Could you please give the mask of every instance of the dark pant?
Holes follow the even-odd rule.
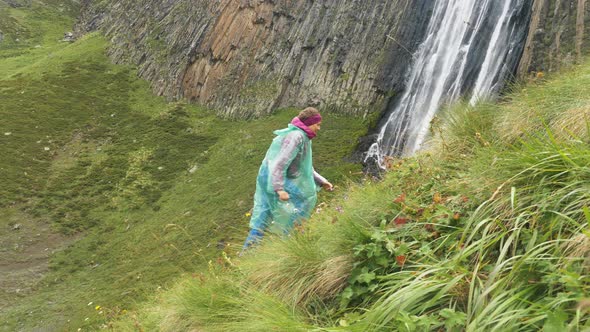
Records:
[[[246,250],[252,246],[258,243],[262,240],[264,233],[256,229],[251,229],[246,239],[241,252],[240,255]]]

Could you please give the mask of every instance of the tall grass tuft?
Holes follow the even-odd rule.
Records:
[[[167,312],[161,320],[158,328],[162,331],[198,331],[202,330],[211,331],[234,331],[238,330],[247,331],[307,331],[310,326],[306,324],[302,314],[277,298],[246,284],[237,283],[226,276],[220,276],[213,272],[199,278],[192,278],[184,281],[175,288],[159,310],[160,313]]]
[[[248,280],[258,288],[277,295],[287,303],[294,305],[308,303],[316,298],[325,299],[332,298],[342,290],[352,267],[352,256],[344,254],[339,254],[322,250],[320,239],[312,234],[304,233],[295,235],[288,239],[275,238],[266,245],[254,250],[240,263],[240,268],[246,275]]]

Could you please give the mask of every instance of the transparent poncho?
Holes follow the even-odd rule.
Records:
[[[327,181],[314,171],[312,160],[312,143],[304,131],[289,123],[288,128],[275,131],[276,136],[268,150],[259,170],[254,201],[254,205],[249,227],[263,232],[268,231],[279,234],[286,234],[296,225],[300,224],[302,220],[309,218],[317,201],[317,193],[319,188],[316,182],[320,184]],[[289,201],[280,201],[276,191],[283,190],[289,194]]]

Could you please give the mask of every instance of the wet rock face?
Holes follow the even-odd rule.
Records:
[[[205,104],[216,109],[223,115],[242,118],[268,114],[277,107],[312,105],[360,114],[375,110],[380,112],[390,96],[403,89],[405,73],[411,62],[411,55],[420,43],[431,13],[433,1],[427,0],[357,0],[353,1],[261,0],[221,0],[217,1],[193,0],[152,0],[141,2],[121,0],[108,3],[88,1],[82,3],[82,15],[77,29],[78,33],[101,28],[114,43],[109,55],[118,63],[130,63],[138,65],[141,76],[152,82],[155,92],[173,98],[185,98]]]
[[[0,2],[3,2],[9,6],[14,8],[23,7],[27,7],[31,5],[31,0],[1,0]]]
[[[115,62],[138,65],[140,76],[150,81],[155,92],[173,99],[184,98],[207,105],[225,116],[244,118],[268,114],[278,107],[312,105],[357,114],[384,110],[387,102],[404,88],[404,79],[412,59],[412,55],[422,40],[434,5],[433,0],[353,0],[349,1],[269,0],[150,0],[143,1],[121,0],[82,0],[82,13],[76,30],[77,34],[100,29],[114,42],[109,52]],[[518,71],[522,77],[540,71],[550,71],[572,62],[589,50],[590,22],[590,0],[522,0],[533,7],[528,37]]]
[[[565,65],[570,65],[580,60],[583,54],[587,54],[590,50],[590,0],[534,0],[532,14],[526,46],[519,67],[519,76],[526,77],[533,75],[539,72],[548,72],[556,70]]]

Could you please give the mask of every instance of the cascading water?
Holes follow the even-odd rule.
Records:
[[[409,74],[405,91],[389,111],[381,127],[377,140],[370,148],[364,162],[375,161],[383,168],[383,157],[413,154],[419,149],[427,134],[430,122],[442,104],[455,101],[467,93],[471,93],[471,102],[490,97],[497,93],[509,75],[514,71],[523,47],[532,0],[437,0],[427,31],[425,39],[414,56],[414,62]]]

